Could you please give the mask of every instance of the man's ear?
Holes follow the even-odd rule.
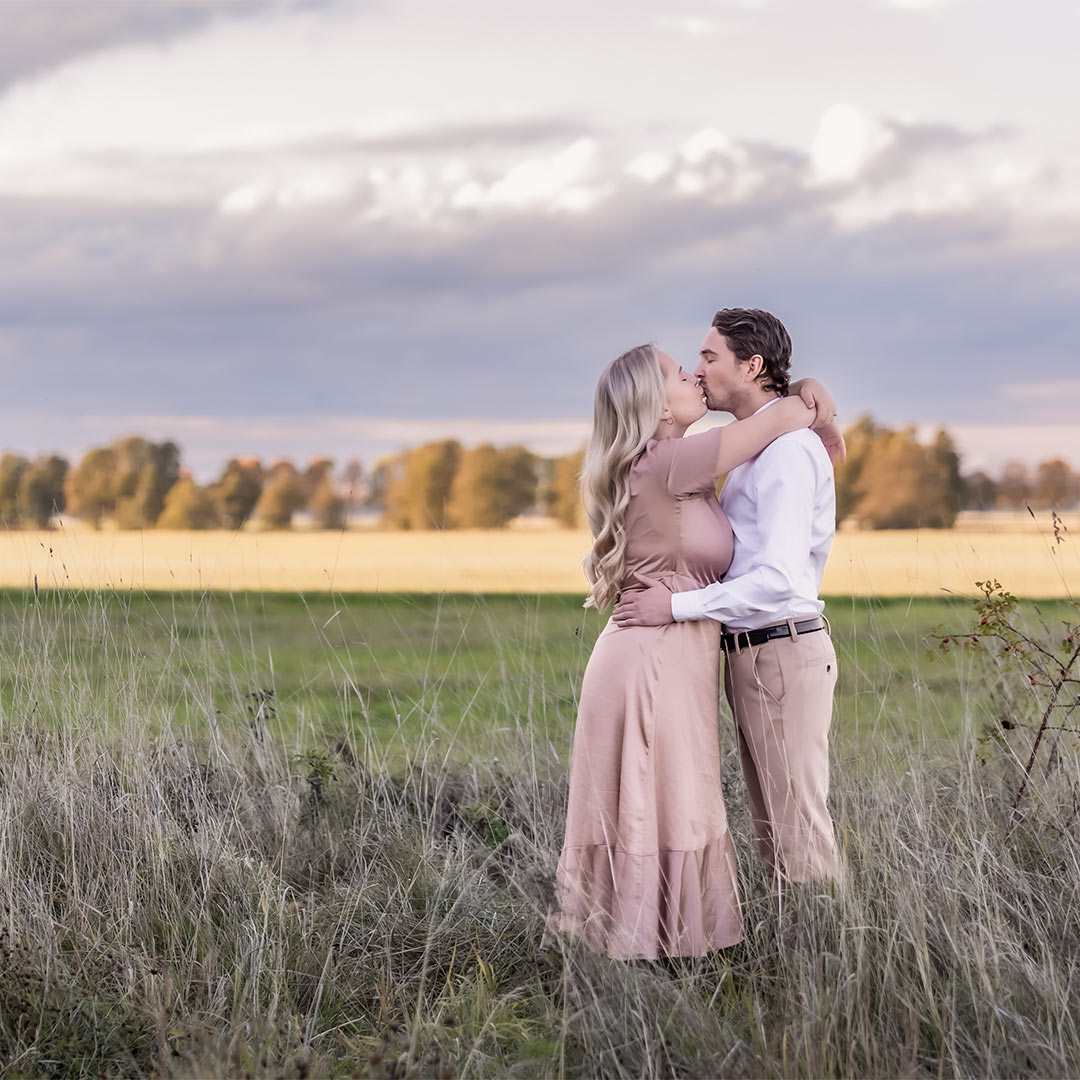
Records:
[[[759,354],[755,354],[748,360],[748,369],[747,373],[750,381],[756,381],[764,369],[764,358]]]

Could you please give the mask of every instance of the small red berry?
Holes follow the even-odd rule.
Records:
[[[978,635],[972,635],[972,639],[973,643],[978,643],[979,639]]]
[[[1034,675],[1029,675],[1029,682],[1033,687],[1035,684],[1035,679]]]
[[[948,644],[950,640],[949,637],[945,637],[941,639],[941,643],[944,645]]]

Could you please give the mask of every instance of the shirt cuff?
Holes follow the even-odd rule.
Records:
[[[675,622],[695,620],[701,617],[697,598],[699,594],[695,591],[673,593],[671,597],[671,605],[672,615]]]

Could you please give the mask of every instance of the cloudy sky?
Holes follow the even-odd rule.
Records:
[[[613,355],[643,340],[655,340],[690,367],[714,309],[762,305],[779,314],[794,336],[796,369],[827,380],[848,419],[867,411],[883,422],[950,426],[972,467],[1063,453],[1080,467],[1080,80],[1074,60],[1080,5],[1074,0],[636,0],[394,0],[299,2],[1,0],[0,14],[0,448],[71,453],[130,431],[179,440],[189,466],[208,479],[231,453],[365,459],[448,432],[468,442],[521,440],[545,453],[572,449],[586,434],[595,375]]]

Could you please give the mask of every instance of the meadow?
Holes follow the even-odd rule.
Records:
[[[1073,735],[1060,735],[1016,820],[1009,813],[1026,733],[1000,724],[1032,718],[1021,678],[982,653],[963,649],[932,659],[928,631],[971,623],[966,600],[831,598],[828,608],[842,670],[834,729],[833,809],[851,877],[844,888],[793,893],[782,912],[771,900],[752,848],[741,777],[724,721],[725,790],[738,848],[747,940],[697,963],[615,965],[565,942],[538,949],[565,809],[567,752],[583,665],[601,621],[574,595],[389,595],[41,590],[0,592],[0,1076],[435,1076],[1057,1076],[1080,1070],[1080,792]],[[1063,600],[1023,605],[1032,627],[1052,627],[1071,610]]]
[[[40,592],[0,591],[0,702],[10,711],[27,685],[26,665],[48,663],[36,715],[59,730],[70,720],[71,709],[106,732],[115,726],[119,703],[155,737],[245,737],[254,723],[298,751],[346,740],[373,747],[380,759],[404,763],[413,747],[428,744],[458,762],[487,758],[502,735],[523,730],[547,753],[566,754],[576,710],[577,690],[591,646],[605,620],[574,596],[367,594]],[[970,665],[931,659],[924,640],[927,632],[967,619],[965,600],[831,598],[828,608],[841,668],[833,739],[841,753],[870,744],[952,739],[985,723],[989,715],[973,684],[980,676]],[[1065,613],[1062,601],[1043,602],[1049,619]]]

